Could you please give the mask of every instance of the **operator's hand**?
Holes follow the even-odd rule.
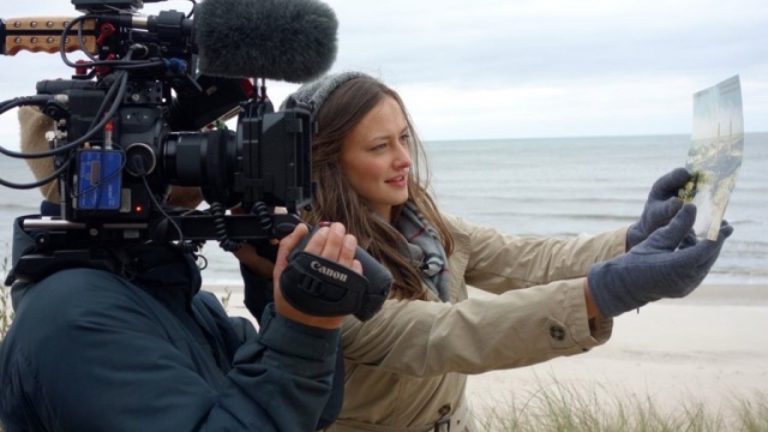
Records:
[[[310,315],[299,310],[290,305],[284,298],[280,286],[280,276],[288,264],[287,258],[289,254],[299,243],[308,232],[308,226],[299,223],[292,233],[283,238],[280,242],[273,273],[275,306],[278,313],[289,319],[308,325],[328,329],[339,328],[344,316],[324,317]],[[346,230],[343,224],[337,222],[321,228],[311,238],[304,250],[350,268],[357,273],[362,274],[362,264],[354,258],[357,242],[356,238],[352,235],[346,234]]]
[[[696,207],[691,204],[684,204],[667,226],[656,230],[645,240],[620,257],[594,265],[589,271],[587,282],[591,296],[603,316],[612,317],[662,298],[673,298],[686,296],[700,284],[716,260],[725,240],[734,230],[723,220],[717,241],[701,240],[690,234],[696,215]]]
[[[656,180],[652,187],[639,220],[628,229],[626,241],[626,251],[637,245],[647,238],[657,229],[667,224],[675,216],[684,203],[678,196],[678,190],[684,186],[692,175],[684,168],[677,168]]]

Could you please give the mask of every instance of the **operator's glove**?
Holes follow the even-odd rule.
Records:
[[[658,228],[667,224],[681,208],[683,204],[682,200],[677,196],[678,190],[684,186],[691,176],[685,168],[678,168],[661,177],[653,184],[639,221],[631,225],[627,233],[627,250],[639,244]]]
[[[707,274],[717,258],[724,242],[734,229],[723,220],[717,241],[699,240],[689,234],[696,217],[696,207],[691,204],[685,204],[668,225],[655,231],[645,240],[620,257],[594,265],[588,273],[588,285],[592,295],[601,313],[607,317],[614,317],[624,312],[635,309],[649,302],[665,298],[673,298],[686,296],[698,286]]]

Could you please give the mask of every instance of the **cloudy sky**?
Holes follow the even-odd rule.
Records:
[[[389,0],[385,1],[327,0],[339,18],[339,52],[333,71],[362,70],[380,78],[401,92],[424,140],[691,133],[693,93],[739,73],[741,78],[746,132],[768,131],[768,3],[764,0],[465,0]],[[0,57],[0,99],[33,94],[36,80],[69,76],[57,55],[23,53],[13,57]],[[69,0],[38,0],[27,2],[2,2],[0,16],[77,15]],[[12,114],[0,117],[0,137],[8,148],[17,142]],[[152,14],[162,9],[188,9],[189,2],[175,0],[146,6],[143,12]],[[297,86],[275,82],[269,86],[272,98],[279,101]]]

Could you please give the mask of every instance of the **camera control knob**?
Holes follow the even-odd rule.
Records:
[[[150,146],[144,143],[135,143],[128,146],[125,151],[126,155],[126,171],[130,174],[136,177],[141,177],[152,173],[156,166],[156,157],[154,152]]]

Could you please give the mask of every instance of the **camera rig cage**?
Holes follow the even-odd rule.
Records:
[[[227,250],[235,249],[241,241],[283,237],[299,222],[297,211],[311,205],[311,138],[315,126],[310,107],[294,104],[277,113],[268,99],[263,79],[257,88],[251,80],[211,77],[198,73],[192,14],[173,10],[160,12],[157,16],[141,17],[133,14],[144,5],[140,0],[71,0],[75,7],[85,14],[75,18],[31,18],[3,21],[0,26],[3,54],[12,55],[21,50],[59,52],[64,63],[76,70],[71,79],[39,81],[36,96],[14,98],[1,104],[0,113],[25,105],[34,105],[53,120],[56,128],[47,135],[49,150],[28,155],[0,147],[1,153],[14,158],[53,158],[54,173],[27,185],[0,180],[5,187],[32,188],[56,181],[61,199],[59,217],[24,220],[24,231],[35,231],[40,252],[17,264],[16,273],[51,264],[67,253],[78,255],[94,247],[129,242],[168,241],[182,247],[195,247],[207,240],[217,240]],[[169,208],[162,203],[171,185],[200,187],[210,208],[204,211]],[[90,59],[72,63],[65,54],[79,49]],[[237,130],[226,130],[222,120],[237,114]],[[226,209],[239,205],[245,211],[241,214],[226,214]],[[287,207],[287,214],[273,214],[272,207]]]

